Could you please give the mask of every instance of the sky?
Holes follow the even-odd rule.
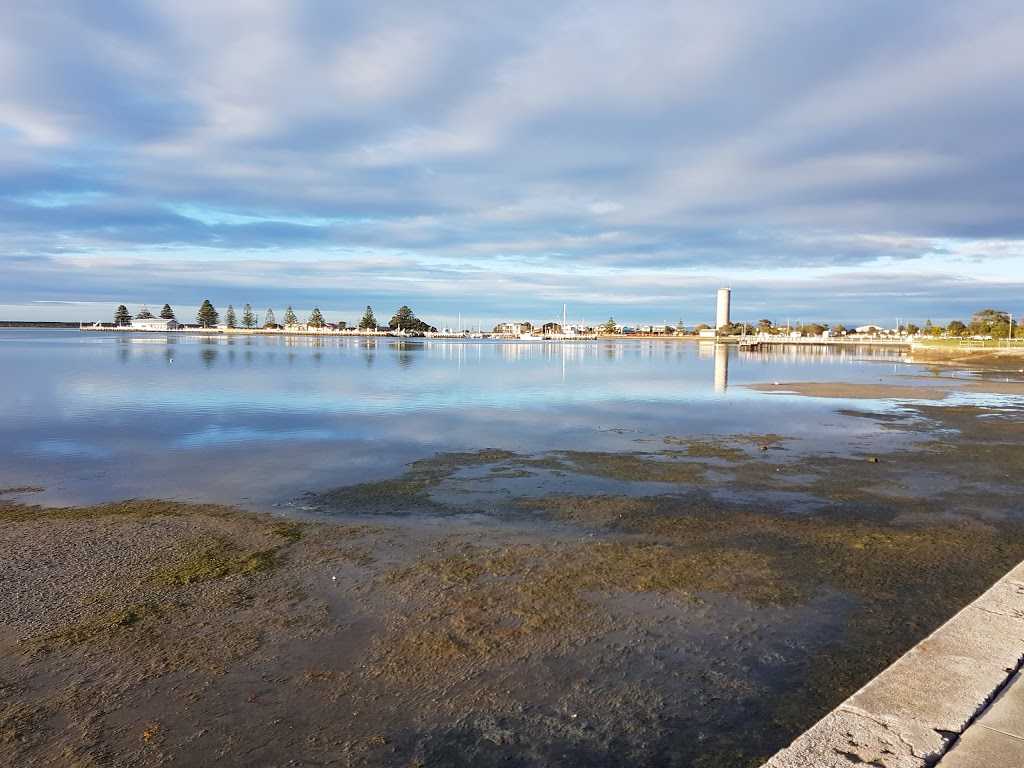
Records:
[[[193,322],[201,301],[281,315],[289,304],[301,318],[317,306],[329,322],[357,323],[368,305],[383,322],[403,304],[433,326],[491,326],[504,321],[550,322],[565,315],[573,323],[714,323],[716,289],[731,286],[733,321],[942,324],[990,307],[1024,317],[1024,4],[1016,0],[635,0],[629,1],[365,0],[0,0],[0,320],[112,321],[115,309],[172,306],[180,320]]]

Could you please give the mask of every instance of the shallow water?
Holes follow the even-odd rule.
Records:
[[[357,765],[757,765],[964,605],[1024,555],[1024,508],[1019,506],[1024,396],[972,392],[940,369],[907,363],[895,349],[779,350],[750,355],[731,347],[673,342],[524,343],[189,336],[0,330],[0,359],[6,382],[0,424],[0,496],[51,505],[140,497],[204,500],[335,519],[337,531],[295,546],[283,578],[309,579],[282,592],[289,605],[314,609],[322,599],[335,626],[314,648],[295,638],[259,657],[275,659],[272,672],[227,660],[212,690],[267,692],[266,717],[289,717],[287,737],[262,727],[257,752],[269,763],[320,757],[318,744],[332,742]],[[212,705],[226,741],[252,747],[253,699],[225,714],[223,704],[153,698],[136,638],[128,633],[117,648],[144,671],[114,711],[164,721],[168,734],[208,733]],[[871,384],[872,400],[818,396],[838,389],[796,382]],[[200,763],[215,751],[211,744],[184,738],[176,745],[178,759]],[[76,670],[106,656],[85,647],[64,669]],[[143,519],[159,501],[128,504]],[[262,633],[272,614],[249,616]],[[128,741],[133,750],[147,721],[142,719]]]
[[[0,329],[0,362],[6,383],[0,409],[0,487],[41,486],[32,499],[39,504],[86,503],[132,497],[153,497],[233,503],[263,510],[289,504],[303,492],[395,476],[407,462],[436,453],[498,447],[525,453],[549,450],[632,451],[642,442],[682,436],[781,433],[799,440],[805,449],[840,453],[881,437],[878,424],[837,414],[835,401],[757,392],[741,385],[779,381],[893,382],[926,373],[894,349],[782,350],[752,354],[712,344],[636,340],[604,342],[514,342],[160,334]]]

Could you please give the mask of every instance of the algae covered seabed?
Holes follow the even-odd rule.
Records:
[[[284,518],[207,505],[142,500],[68,509],[31,506],[33,488],[1,488],[0,763],[14,765],[368,765],[742,766],[759,764],[1024,559],[1024,516],[1019,503],[1024,444],[1019,398],[1005,394],[983,404],[956,405],[891,388],[881,409],[852,408],[836,417],[868,419],[882,428],[879,440],[811,453],[786,432],[715,437],[635,433],[630,452],[553,451],[526,455],[499,449],[437,455],[412,463],[399,477],[306,495],[303,514]]]

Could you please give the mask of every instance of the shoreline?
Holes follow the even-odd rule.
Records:
[[[911,361],[920,363],[937,362],[961,366],[966,366],[979,363],[998,366],[1002,368],[1013,367],[1020,368],[1024,363],[1024,347],[1019,348],[1005,347],[1000,348],[992,347],[963,348],[959,347],[933,347],[921,345],[914,345],[910,351]]]
[[[468,341],[494,340],[503,341],[654,341],[735,345],[742,344],[742,337],[703,338],[696,335],[654,334],[585,334],[577,336],[554,336],[528,339],[488,332],[483,339],[472,338],[466,334],[423,336],[405,336],[386,331],[310,330],[181,327],[173,330],[154,330],[123,327],[95,327],[91,324],[56,321],[0,321],[0,328],[34,328],[147,334],[177,334],[223,336],[284,336],[362,338],[435,339],[447,341],[464,339]],[[974,363],[1001,363],[1007,366],[1017,362],[1024,362],[1024,347],[974,346],[937,346],[926,341],[838,338],[822,339],[804,337],[790,341],[775,341],[770,344],[771,348],[818,346],[845,349],[852,347],[889,348],[907,349],[910,362],[939,362],[962,366]]]

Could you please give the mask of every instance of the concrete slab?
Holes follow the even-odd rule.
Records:
[[[917,725],[930,729],[961,733],[1016,669],[1024,651],[1024,620],[972,608],[968,608],[905,655],[845,702],[842,708],[862,713],[871,718]]]
[[[883,768],[924,768],[929,765],[928,756],[941,754],[947,748],[947,740],[934,731],[915,734],[918,746],[913,746],[907,735],[895,729],[896,724],[881,723],[858,714],[837,709],[806,732],[788,748],[778,753],[765,764],[762,768],[848,768],[853,765],[866,764]]]
[[[972,726],[937,764],[937,768],[1021,768],[1024,764],[1024,740],[977,726]]]
[[[1024,678],[1024,673],[1018,672],[989,708],[978,718],[975,724],[1024,740]],[[1024,767],[1024,760],[1020,763]]]
[[[1024,597],[1024,581],[1008,577],[999,582],[975,601],[971,607],[1020,619],[1024,617],[1022,613]]]

